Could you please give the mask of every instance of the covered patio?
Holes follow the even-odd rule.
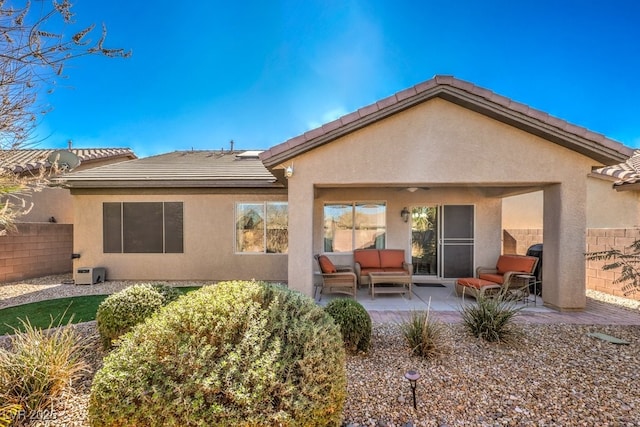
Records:
[[[403,210],[437,209],[437,269],[426,263],[417,266],[422,274],[450,283],[455,278],[472,276],[476,267],[494,265],[502,249],[502,198],[536,191],[543,193],[544,287],[542,306],[564,311],[580,311],[586,307],[584,254],[587,223],[587,177],[594,166],[617,163],[627,158],[632,151],[618,143],[463,81],[448,76],[437,76],[431,80],[393,95],[267,150],[260,155],[264,165],[274,172],[280,170],[287,188],[289,219],[288,283],[291,288],[312,296],[314,289],[314,254],[324,253],[331,257],[335,264],[353,265],[353,250],[361,248],[404,249],[407,263],[413,259],[413,224],[400,217]],[[416,301],[405,304],[428,304],[427,292],[436,292],[438,303],[454,311],[457,301],[446,298],[453,292],[448,288],[438,290],[416,287]],[[367,215],[382,218],[373,224],[380,231],[373,242],[361,241],[361,232],[372,229],[360,219]],[[341,221],[341,230],[351,233],[343,246],[328,224],[350,211],[350,222]]]
[[[448,323],[455,323],[461,320],[460,310],[465,306],[476,303],[475,299],[465,297],[464,299],[455,295],[453,283],[445,283],[440,286],[413,286],[414,293],[412,299],[400,294],[385,294],[372,300],[366,288],[359,288],[356,299],[369,313],[374,323],[400,323],[408,319],[412,312],[430,310],[436,320]],[[619,298],[614,298],[610,301],[602,299],[600,295],[587,296],[584,310],[577,312],[562,312],[542,305],[542,300],[539,296],[534,306],[532,294],[529,303],[516,302],[514,307],[521,309],[515,319],[515,323],[543,324],[617,325],[640,325],[640,305],[630,300],[621,302]],[[334,298],[350,298],[343,295],[335,294],[321,296],[317,304],[324,306]],[[625,302],[629,302],[628,307],[623,306]]]
[[[394,311],[405,312],[430,310],[436,312],[458,311],[466,305],[475,304],[476,300],[472,297],[467,296],[463,297],[456,295],[453,282],[442,282],[436,283],[413,283],[412,288],[412,298],[405,294],[396,293],[386,294],[378,294],[372,299],[368,287],[358,287],[356,299],[368,312],[383,311]],[[514,306],[530,312],[550,312],[555,311],[543,306],[542,298],[531,294],[528,301],[514,301]],[[323,306],[333,299],[348,297],[340,294],[320,294],[318,289],[315,296],[317,303]]]

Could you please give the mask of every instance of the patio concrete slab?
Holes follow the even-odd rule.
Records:
[[[411,299],[401,294],[379,294],[372,300],[367,288],[359,288],[356,298],[370,314],[373,321],[379,323],[402,322],[408,319],[413,311],[424,311],[429,309],[437,320],[450,323],[461,321],[460,310],[466,305],[476,303],[474,298],[470,297],[463,298],[456,295],[453,284],[443,284],[443,286],[412,286],[413,295]],[[518,302],[515,306],[522,309],[516,318],[516,322],[523,323],[550,324],[554,323],[608,325],[640,325],[640,311],[626,308],[588,298],[585,310],[577,312],[561,312],[544,306],[541,298],[537,297],[535,306],[531,295],[529,304]],[[324,306],[333,299],[343,297],[339,295],[322,295],[317,304]]]

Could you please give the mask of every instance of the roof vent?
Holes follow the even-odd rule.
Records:
[[[252,150],[250,151],[245,151],[236,155],[236,158],[241,159],[257,159],[259,158],[259,154],[263,152],[262,151],[256,150]]]

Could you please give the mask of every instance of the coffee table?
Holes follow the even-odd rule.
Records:
[[[410,300],[412,297],[412,277],[410,274],[406,274],[393,272],[369,272],[370,284],[370,290],[371,298],[375,299],[375,293],[400,293],[404,294],[408,292],[409,298]],[[375,286],[383,284],[390,285],[392,286]]]

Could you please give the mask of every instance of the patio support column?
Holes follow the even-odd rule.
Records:
[[[586,241],[586,179],[575,179],[561,184],[550,185],[544,189],[543,276],[543,300],[545,306],[565,311],[583,310],[586,304],[585,263],[584,257]]]
[[[289,179],[288,202],[289,219],[288,224],[288,288],[298,291],[308,296],[313,296],[313,268],[314,264],[313,255],[313,212],[314,198],[313,184],[296,175]]]

